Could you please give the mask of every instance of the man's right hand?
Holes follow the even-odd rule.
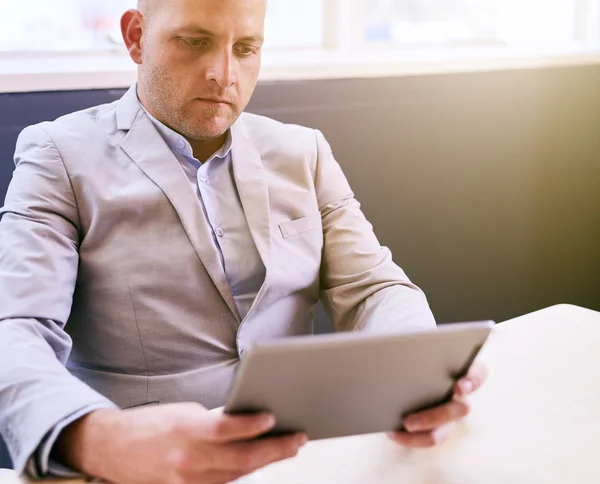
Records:
[[[230,416],[218,411],[208,411],[199,404],[183,403],[124,410],[100,410],[92,412],[65,429],[59,437],[56,447],[58,457],[67,464],[88,474],[116,484],[225,484],[274,462],[295,456],[307,440],[305,435],[297,434],[273,438],[255,439],[274,427],[275,419],[271,415]]]

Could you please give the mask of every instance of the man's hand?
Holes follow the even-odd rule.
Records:
[[[129,410],[100,410],[91,413],[63,431],[57,443],[58,454],[67,464],[88,474],[116,484],[183,484],[187,483],[224,484],[239,478],[271,463],[295,456],[307,440],[305,435],[299,434],[274,438],[254,439],[274,427],[274,418],[269,415],[233,416],[225,415],[220,411],[208,411],[200,405],[190,403],[148,407]]]
[[[456,383],[452,400],[440,406],[410,415],[406,416],[403,422],[405,431],[395,432],[388,434],[390,438],[402,446],[414,448],[422,448],[431,447],[441,444],[450,437],[457,421],[465,417],[469,412],[469,407],[464,398],[482,386],[487,376],[486,367],[477,363],[472,366],[467,375]]]

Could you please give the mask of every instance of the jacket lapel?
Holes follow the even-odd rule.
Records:
[[[269,272],[269,258],[271,246],[271,235],[270,212],[267,179],[259,151],[251,142],[244,126],[244,120],[243,116],[231,127],[233,140],[232,151],[232,161],[234,177],[237,189],[252,237],[265,268],[265,280],[250,309],[247,316],[251,313],[266,291]]]
[[[128,131],[120,142],[122,148],[127,154],[150,179],[161,189],[176,211],[193,247],[224,300],[239,322],[240,318],[223,269],[219,253],[214,242],[211,228],[204,215],[202,207],[196,195],[189,187],[189,182],[180,164],[141,107],[134,85],[119,102],[117,108],[117,129]]]

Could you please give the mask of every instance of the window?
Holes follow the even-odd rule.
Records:
[[[118,32],[120,14],[135,4],[134,0],[0,0],[0,10],[3,14],[0,18],[0,51],[81,51],[117,49],[121,47],[120,33]]]
[[[136,0],[0,0],[0,51],[93,51],[122,50],[122,42],[119,23],[120,15],[129,8],[135,8]],[[268,12],[265,24],[266,48],[293,48],[322,47],[325,29],[324,22],[324,0],[271,0],[268,4]]]
[[[485,45],[533,45],[567,43],[600,43],[600,0],[269,0],[265,28],[267,49],[298,48],[324,48],[327,43],[325,38],[335,38],[338,48],[340,43],[364,47],[382,45],[407,47]],[[135,7],[136,0],[0,0],[0,51],[97,51],[118,50],[122,48],[119,19],[124,10]],[[334,33],[346,30],[347,35],[341,38]],[[338,13],[326,16],[326,11]]]
[[[267,4],[267,16],[265,22],[265,48],[318,48],[324,46],[325,26],[325,13],[324,0],[269,0]]]
[[[368,0],[365,5],[364,21],[365,25],[365,41],[369,43],[392,43],[402,45],[485,43],[495,42],[494,14],[490,0],[459,0],[452,2],[441,0]]]
[[[541,46],[551,44],[586,43],[599,43],[598,26],[600,18],[597,0],[365,0],[363,4],[364,40],[367,44],[394,44],[399,46],[458,45],[502,45]]]
[[[265,45],[261,78],[270,80],[381,76],[533,66],[600,63],[600,0],[268,0],[265,24]],[[127,9],[135,7],[137,0],[0,0],[0,92],[45,89],[88,89],[126,86],[135,80],[135,68],[124,49],[119,26],[120,15]]]

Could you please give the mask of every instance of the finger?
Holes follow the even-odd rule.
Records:
[[[275,424],[275,418],[269,414],[237,415],[227,415],[220,412],[206,412],[198,429],[198,434],[202,440],[215,443],[224,443],[242,440],[247,440],[255,438],[265,433],[273,428]]]
[[[462,378],[456,383],[454,391],[455,395],[463,397],[472,393],[479,389],[484,383],[487,378],[488,372],[486,366],[480,363],[474,363],[469,370],[466,376]]]
[[[224,413],[224,407],[219,407],[215,408],[214,408],[207,411],[212,414],[223,415]]]
[[[249,442],[240,442],[232,444],[219,456],[223,459],[219,462],[227,469],[249,473],[275,462],[293,457],[297,454],[300,448],[305,445],[308,439],[305,434],[294,434],[290,435]]]
[[[443,426],[431,431],[411,434],[406,432],[394,432],[388,433],[388,437],[395,442],[404,447],[411,448],[430,448],[441,444],[449,439],[453,432],[455,427],[455,423],[451,423]]]
[[[474,391],[481,387],[485,382],[487,378],[488,374],[488,370],[486,366],[481,363],[475,362],[468,371],[467,378],[473,382],[474,386]]]
[[[455,421],[459,420],[464,417],[469,413],[469,405],[464,399],[456,398],[451,401],[434,408],[413,414],[409,415],[403,419],[403,427],[410,433],[415,433],[419,432],[430,431]]]

